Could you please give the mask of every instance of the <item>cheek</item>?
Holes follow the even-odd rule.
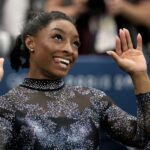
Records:
[[[78,56],[78,51],[75,51],[74,54],[74,62],[77,60]]]
[[[38,64],[40,65],[41,64],[45,66],[46,66],[50,59],[50,52],[49,54],[48,49],[38,49],[35,53],[35,58]]]
[[[49,56],[52,51],[51,47],[53,47],[49,45],[51,44],[40,44],[42,45],[39,44],[37,51],[37,55],[40,57],[45,57],[45,58]],[[44,59],[43,58],[43,60],[44,60]]]
[[[39,52],[43,52],[46,51],[44,52],[48,51],[46,52],[50,51],[48,50],[51,49],[51,47],[53,47],[52,43],[50,43],[52,42],[47,39],[44,38],[40,41],[39,39],[36,43],[36,48],[37,48]]]

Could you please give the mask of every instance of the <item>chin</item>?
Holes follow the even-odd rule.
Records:
[[[63,78],[68,74],[66,73],[62,74],[64,73],[60,74],[58,74],[57,77],[59,78]]]
[[[69,73],[67,72],[59,71],[61,72],[57,72],[53,74],[54,77],[59,78],[63,78]]]

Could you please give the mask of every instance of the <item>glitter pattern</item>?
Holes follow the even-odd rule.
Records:
[[[149,117],[150,115],[150,93],[148,93],[137,95],[137,102],[138,110],[136,118],[128,114],[115,105],[111,99],[102,91],[92,88],[88,88],[77,86],[70,86],[64,85],[64,80],[56,80],[56,81],[32,79],[26,78],[22,84],[8,92],[8,93],[0,97],[0,147],[4,147],[8,150],[58,150],[96,150],[101,144],[100,140],[101,138],[101,129],[102,129],[115,140],[124,144],[141,148],[145,146],[147,141],[145,137],[149,137],[150,121]]]

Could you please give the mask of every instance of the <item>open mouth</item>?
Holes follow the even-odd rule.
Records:
[[[70,60],[64,58],[56,57],[55,56],[54,60],[56,63],[61,64],[68,66],[71,62]]]
[[[66,65],[69,65],[70,63],[70,61],[65,59],[59,58],[60,63],[62,63]]]

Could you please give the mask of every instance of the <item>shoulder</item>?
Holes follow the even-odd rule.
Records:
[[[18,96],[23,94],[20,92],[20,95],[19,92],[19,88],[20,90],[19,86],[10,90],[6,93],[4,95],[0,96],[0,108],[3,109],[9,109],[7,110],[11,109],[11,111],[17,98],[18,97],[20,97]]]
[[[2,114],[2,112],[12,112],[13,110],[13,99],[10,93],[9,92],[1,96],[0,97],[0,114]]]

